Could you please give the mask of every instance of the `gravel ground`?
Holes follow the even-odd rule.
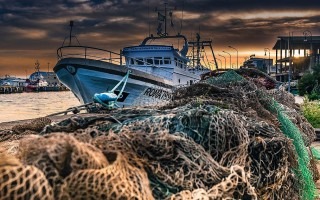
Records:
[[[71,117],[72,116],[81,116],[85,117],[94,116],[98,116],[99,114],[82,113],[78,114],[75,114],[63,115],[47,117],[49,118],[53,121],[51,122],[59,122],[63,120]],[[15,121],[5,122],[0,123],[0,131],[3,130],[10,129],[14,126],[20,124],[28,123],[35,119],[28,119],[26,120],[19,120]],[[105,116],[105,114],[100,114],[103,115]]]

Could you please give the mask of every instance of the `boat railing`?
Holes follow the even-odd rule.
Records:
[[[80,46],[76,45],[78,46],[63,46],[57,49],[57,54],[58,60],[60,60],[64,58],[80,58],[96,60],[108,62],[110,63],[122,65],[124,63],[124,57],[121,53],[117,53],[112,51],[107,50],[93,47],[85,46]]]

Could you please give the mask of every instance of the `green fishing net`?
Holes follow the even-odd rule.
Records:
[[[311,147],[311,149],[313,157],[317,159],[318,160],[320,160],[320,153],[318,149],[314,147]]]
[[[257,92],[261,99],[263,99],[265,107],[271,112],[276,115],[279,122],[282,133],[291,139],[294,145],[295,151],[297,155],[298,165],[297,167],[292,169],[298,177],[298,181],[300,189],[300,194],[302,199],[315,199],[317,193],[315,185],[313,178],[313,174],[310,168],[310,159],[309,154],[305,145],[306,142],[303,139],[304,134],[299,129],[292,121],[285,111],[284,106],[275,101],[273,97],[268,95],[262,90]],[[224,84],[224,85],[237,82],[247,82],[247,80],[240,76],[234,71],[229,71],[218,77],[207,80],[208,83],[213,84]],[[268,102],[266,104],[266,98]],[[310,138],[314,139],[314,136]],[[287,103],[286,101],[283,102]]]
[[[42,172],[47,181],[42,181],[48,191],[53,191],[54,199],[176,199],[315,199],[316,191],[314,180],[317,175],[310,158],[308,149],[315,136],[314,130],[299,113],[299,107],[294,104],[292,96],[286,92],[270,89],[276,84],[272,78],[263,79],[264,74],[246,70],[238,71],[230,70],[217,77],[211,77],[205,81],[175,90],[172,101],[167,104],[150,107],[140,107],[103,111],[93,114],[72,116],[48,125],[50,121],[43,119],[14,127],[10,130],[0,131],[0,177],[1,187],[6,188],[6,194],[0,192],[0,199],[11,193],[13,198],[19,197],[19,191],[31,198],[38,195],[38,190],[31,194],[24,186],[24,177],[30,176],[23,171],[17,172],[15,166],[6,161],[8,152],[18,160],[16,166],[35,167]],[[12,176],[21,178],[21,184],[12,185],[7,177],[8,171]],[[36,182],[27,182],[36,187]]]

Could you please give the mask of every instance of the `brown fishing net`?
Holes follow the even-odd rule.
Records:
[[[200,189],[192,190],[194,191],[185,190],[173,195],[167,199],[174,200],[181,200],[210,199],[234,199],[237,197],[242,197],[242,199],[256,199],[257,197],[253,187],[250,185],[244,170],[242,167],[235,165],[230,168],[230,175],[214,186],[208,190]],[[240,191],[239,188],[247,188],[249,193],[247,194],[236,194]]]
[[[315,195],[313,178],[317,179],[318,175],[307,148],[315,138],[314,130],[306,120],[300,115],[298,106],[294,104],[292,96],[283,91],[267,91],[278,83],[262,74],[243,70],[241,76],[232,71],[226,73],[222,76],[208,79],[207,81],[175,90],[172,102],[159,107],[130,108],[98,112],[103,113],[85,117],[80,115],[74,116],[54,124],[48,125],[41,129],[15,127],[13,131],[2,131],[0,145],[7,147],[3,151],[8,153],[10,142],[15,142],[16,155],[24,165],[33,167],[42,172],[49,186],[53,188],[54,199],[206,199],[313,199]],[[7,136],[14,132],[15,136]]]
[[[51,123],[51,120],[49,118],[45,118],[45,117],[43,118],[38,118],[34,120],[33,120],[29,123],[27,123],[16,125],[13,127],[12,128],[13,133],[17,133],[17,134],[26,132],[27,130],[36,132],[40,132],[45,126]]]
[[[32,165],[25,165],[15,158],[4,153],[0,153],[0,200],[25,199],[36,199],[53,200],[54,198],[52,189],[42,171],[36,167]]]
[[[65,134],[56,133],[35,138],[27,138],[22,140],[20,144],[20,149],[19,156],[22,162],[29,165],[33,165],[43,171],[47,179],[54,190],[56,195],[59,191],[60,184],[63,183],[63,179],[69,175],[73,171],[84,169],[99,169],[108,166],[108,162],[104,155],[95,147],[87,143],[82,143],[70,136]]]
[[[143,169],[133,166],[128,163],[128,158],[118,152],[113,155],[115,160],[109,165],[101,169],[89,169],[74,171],[64,180],[58,199],[116,199],[120,200],[125,199],[133,199],[150,200],[154,199],[149,186],[149,181],[146,173]]]

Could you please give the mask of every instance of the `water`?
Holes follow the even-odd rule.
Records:
[[[50,114],[66,110],[68,108],[80,105],[80,103],[74,95],[69,91],[65,91],[61,92],[48,92],[30,93],[8,94],[0,94],[0,123],[3,122],[19,120],[35,118],[39,117],[43,117]]]

